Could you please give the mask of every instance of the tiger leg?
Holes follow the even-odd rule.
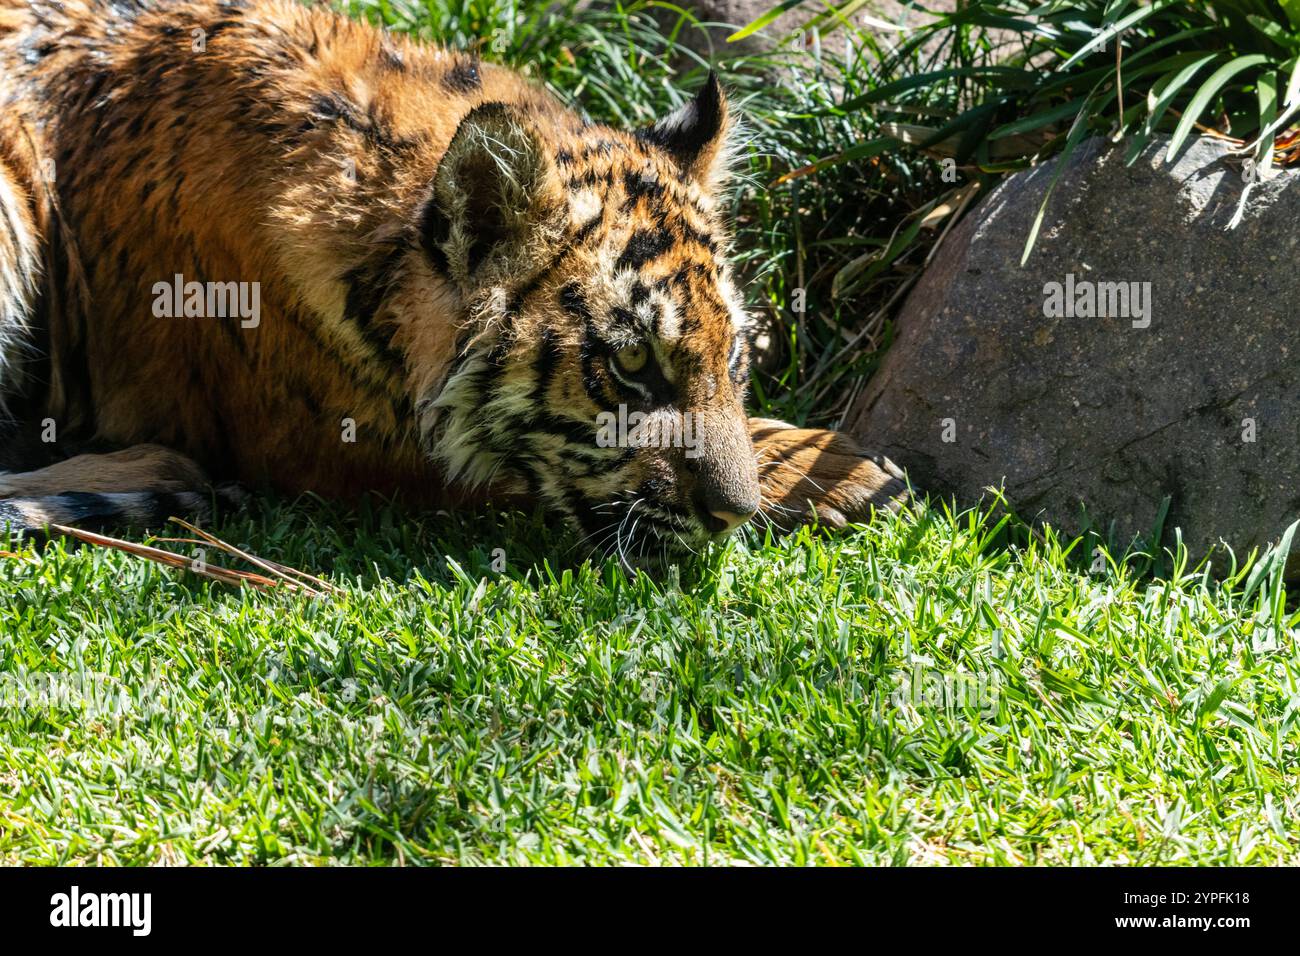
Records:
[[[35,470],[16,472],[0,470],[0,534],[7,527],[21,534],[39,533],[51,524],[104,526],[119,525],[158,526],[172,515],[208,518],[214,497],[199,466],[184,456],[156,445],[140,445],[110,454],[80,455]],[[44,245],[50,233],[49,176],[38,155],[39,130],[15,111],[0,113],[0,461],[11,467],[34,463],[32,455],[17,444],[18,424],[10,417],[29,388],[34,347],[32,325],[41,288]],[[230,500],[237,497],[237,490],[221,489],[216,497]]]
[[[829,430],[797,428],[776,420],[751,418],[749,424],[759,468],[763,518],[781,530],[789,529],[814,517],[822,523],[839,528],[849,522],[867,520],[875,509],[897,510],[909,498],[909,488],[904,473],[890,459],[865,452],[847,435]]]
[[[122,526],[159,527],[174,515],[202,521],[212,518],[214,502],[237,507],[244,495],[235,485],[210,489],[203,471],[189,458],[157,445],[141,444],[115,453],[79,455],[37,470],[19,473],[0,473],[0,532],[6,524],[21,534],[37,533],[52,524],[98,527]]]

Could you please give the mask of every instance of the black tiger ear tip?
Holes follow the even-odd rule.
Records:
[[[692,99],[674,113],[650,127],[639,131],[639,137],[669,152],[684,168],[689,168],[704,154],[710,152],[721,136],[726,119],[725,95],[715,70],[710,70],[705,82]]]
[[[702,114],[708,113],[721,114],[724,109],[724,95],[721,83],[715,70],[710,69],[704,84],[697,93],[695,99]]]
[[[719,134],[726,117],[726,108],[725,95],[716,71],[711,69],[704,83],[692,100],[694,119],[701,139],[711,139]]]

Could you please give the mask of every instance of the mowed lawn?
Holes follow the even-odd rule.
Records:
[[[1225,586],[1188,572],[1134,582],[1125,566],[1064,553],[1054,539],[930,505],[836,536],[810,530],[774,543],[750,534],[680,575],[625,575],[614,563],[586,562],[568,534],[521,516],[446,517],[375,508],[359,518],[307,503],[261,506],[216,528],[228,540],[297,567],[323,572],[345,592],[330,598],[234,589],[113,552],[58,543],[0,558],[0,863],[751,863],[755,864],[1276,863],[1295,858],[1300,666],[1275,560]]]

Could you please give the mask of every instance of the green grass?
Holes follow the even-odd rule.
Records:
[[[427,863],[571,862],[716,863],[1274,863],[1295,858],[1300,667],[1275,561],[1224,586],[1185,571],[1168,581],[1135,582],[1123,561],[1091,576],[1057,544],[978,518],[925,508],[834,537],[805,532],[780,542],[742,541],[711,557],[686,580],[625,577],[618,567],[544,558],[571,552],[571,538],[521,517],[431,518],[380,509],[357,520],[311,507],[266,507],[219,530],[269,557],[328,573],[347,593],[332,599],[231,590],[100,549],[66,550],[61,543],[0,561],[0,669],[8,681],[0,718],[0,863]],[[897,700],[896,687],[917,666],[925,673],[981,675],[986,694],[947,706],[922,694]],[[71,695],[42,707],[16,693],[44,673]],[[83,711],[76,687],[111,688]],[[505,572],[490,570],[496,547],[506,551]]]

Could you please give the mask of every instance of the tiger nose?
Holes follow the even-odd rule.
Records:
[[[727,535],[758,513],[761,499],[758,471],[753,448],[746,427],[746,419],[738,412],[734,415],[705,416],[707,426],[701,434],[706,446],[697,450],[696,458],[687,457],[687,468],[693,479],[692,502],[697,519],[707,532],[715,536]]]
[[[723,494],[720,489],[706,487],[697,491],[695,498],[695,507],[697,515],[708,532],[714,535],[723,535],[731,532],[753,517],[757,510],[757,503],[749,501],[746,497]]]
[[[756,508],[749,508],[742,513],[726,510],[710,510],[705,521],[705,525],[711,533],[720,535],[729,533],[751,519],[756,512]]]

